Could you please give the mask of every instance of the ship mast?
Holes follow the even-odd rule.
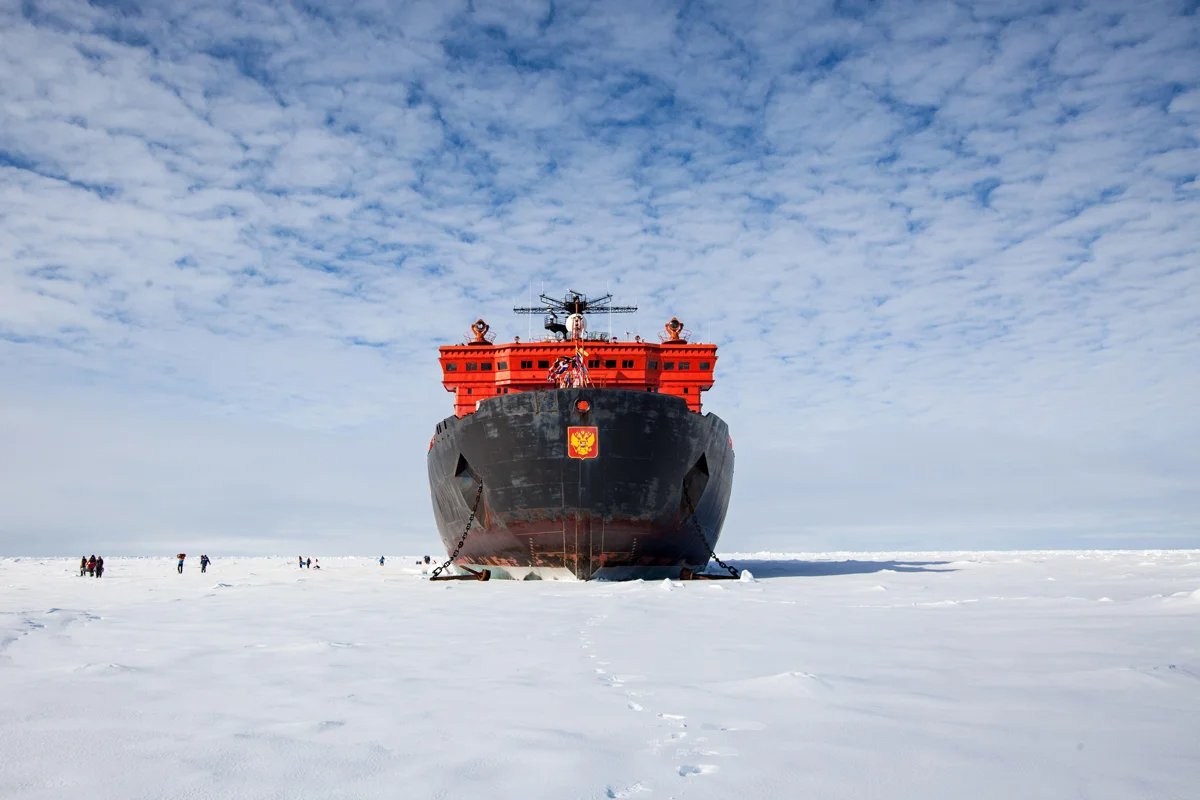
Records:
[[[514,312],[520,314],[545,314],[544,326],[559,341],[570,341],[574,346],[574,353],[570,356],[560,356],[551,368],[547,379],[561,388],[592,385],[586,361],[589,354],[584,348],[585,341],[607,341],[610,337],[603,334],[587,335],[585,312],[636,313],[636,306],[612,306],[612,294],[589,299],[586,295],[569,289],[567,294],[561,301],[543,294],[539,296],[544,306],[514,307]],[[560,320],[559,314],[565,315],[565,320]]]
[[[531,315],[544,314],[544,327],[560,341],[570,341],[579,342],[587,339],[585,314],[592,312],[623,313],[632,313],[638,310],[636,306],[620,306],[611,304],[612,298],[611,293],[595,298],[589,298],[584,294],[568,289],[568,294],[561,300],[541,294],[539,298],[544,305],[538,306],[514,307],[514,313]]]

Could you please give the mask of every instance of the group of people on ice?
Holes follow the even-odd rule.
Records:
[[[298,564],[299,568],[311,568],[320,569],[320,566],[315,559],[298,556]]]
[[[104,569],[104,561],[102,557],[90,556],[81,558],[80,571],[80,576],[93,576],[98,578],[102,576]]]
[[[424,555],[423,560],[418,560],[415,562],[419,567],[423,562],[426,566],[431,563],[431,557],[428,555]],[[378,563],[381,567],[385,565],[385,556],[380,556]]]
[[[200,565],[202,573],[206,573],[211,560],[205,553],[200,556]],[[178,560],[177,565],[177,570],[179,574],[183,573],[186,554],[181,553],[176,556]]]

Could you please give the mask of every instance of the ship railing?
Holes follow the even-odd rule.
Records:
[[[609,334],[602,332],[594,332],[588,331],[582,336],[582,341],[589,342],[603,342],[616,341],[610,338]],[[567,339],[560,339],[553,334],[546,334],[527,340],[533,343],[553,343],[568,344],[573,340]]]

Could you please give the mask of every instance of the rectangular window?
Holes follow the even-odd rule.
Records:
[[[532,360],[522,360],[520,363],[520,369],[530,369],[534,366]]]
[[[631,359],[626,359],[621,362],[622,368],[629,369],[634,367],[634,361]]]
[[[482,371],[491,371],[493,366],[491,362],[483,362],[480,364]]]
[[[478,364],[474,362],[467,362],[466,365],[466,371],[478,371]]]
[[[452,372],[457,370],[457,363],[445,363],[445,372]]]
[[[648,360],[648,368],[653,370],[654,369],[658,369],[659,365],[658,360]]]
[[[689,387],[684,387],[684,394],[689,394],[690,392]]]
[[[664,362],[663,368],[666,370],[675,370],[675,362]]]
[[[690,362],[682,361],[684,362],[679,362],[678,368],[681,370],[686,370],[690,369]]]
[[[587,364],[589,369],[594,369],[599,368],[600,364],[600,359],[590,359]]]
[[[605,360],[603,365],[607,368],[616,368],[616,360]]]
[[[498,370],[508,370],[508,365],[506,361],[499,361],[496,366]]]
[[[473,392],[472,388],[467,388],[466,390],[466,394],[469,395],[473,394]]]
[[[538,360],[538,368],[543,369],[548,369],[551,363],[547,360]]]
[[[702,361],[699,365],[701,370],[709,370],[711,367],[711,363],[706,361]]]
[[[496,387],[496,393],[497,395],[502,394],[502,390],[501,387]]]

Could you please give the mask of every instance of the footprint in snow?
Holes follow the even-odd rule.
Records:
[[[688,777],[713,773],[719,768],[715,765],[709,764],[701,764],[695,765],[685,764],[678,767],[677,773],[682,777]]]

